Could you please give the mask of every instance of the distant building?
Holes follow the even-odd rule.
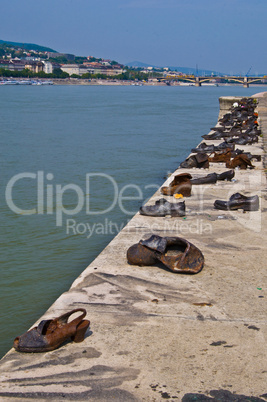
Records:
[[[39,73],[39,72],[43,71],[44,67],[43,63],[39,61],[26,61],[25,65],[25,69],[27,69],[35,73]]]
[[[51,62],[46,61],[42,61],[43,65],[43,70],[46,74],[50,74],[53,73],[53,66]]]
[[[109,68],[107,69],[106,69],[104,74],[105,74],[109,76],[114,76],[122,74],[124,71],[125,73],[125,70],[121,68],[120,69],[114,68]]]
[[[75,59],[75,55],[71,54],[60,53],[54,52],[47,52],[47,57],[50,58],[64,57],[68,60],[70,61],[74,61]]]
[[[61,64],[54,62],[51,63],[52,65],[53,72],[55,69],[61,69]]]
[[[6,60],[0,60],[0,68],[5,69],[7,69],[8,71],[9,67],[9,62]]]
[[[85,67],[96,68],[101,68],[104,66],[100,63],[95,61],[93,62],[84,62],[83,65],[87,66]]]
[[[82,76],[84,74],[88,72],[88,68],[82,65],[74,64],[63,64],[65,65],[61,65],[61,70],[69,74],[70,76],[73,75],[73,74]]]
[[[124,67],[124,65],[120,64],[114,64],[113,63],[112,68],[117,69],[123,69]]]
[[[124,73],[122,72],[126,71],[121,68],[115,68],[104,66],[100,66],[102,67],[92,67],[88,68],[88,72],[89,72],[92,74],[103,74],[109,76],[114,76]]]
[[[30,61],[39,61],[42,59],[40,57],[32,56],[27,56],[26,55],[25,60]]]
[[[99,63],[95,62],[91,63],[83,63],[83,65],[73,64],[65,64],[61,66],[62,71],[63,71],[67,72],[70,76],[74,74],[76,75],[80,75],[81,76],[86,73],[95,74],[104,74],[110,76],[118,75],[119,74],[123,73],[124,69],[117,69],[105,66]]]
[[[17,59],[17,58],[15,59],[11,59],[9,63],[8,68],[11,71],[21,71],[25,69],[25,63],[27,63],[23,60]]]

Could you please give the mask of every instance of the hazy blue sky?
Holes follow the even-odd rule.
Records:
[[[251,73],[267,73],[267,54],[266,50],[267,38],[267,0],[99,0],[10,0],[2,2],[0,18],[0,39],[10,41],[34,43],[50,47],[60,52],[72,53],[81,56],[91,55],[97,57],[112,59],[125,64],[137,60],[153,65],[166,66],[164,65],[191,67],[200,69],[208,69],[228,73],[247,73],[250,68]]]

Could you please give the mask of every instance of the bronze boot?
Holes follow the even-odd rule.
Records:
[[[191,195],[191,191],[192,185],[190,180],[192,177],[190,174],[186,173],[182,173],[180,174],[175,176],[171,183],[170,183],[168,187],[166,186],[161,188],[161,190],[160,190],[162,194],[171,196],[175,194],[181,194],[185,197],[190,197]]]

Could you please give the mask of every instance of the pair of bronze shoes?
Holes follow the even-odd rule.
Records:
[[[231,170],[224,172],[220,174],[214,173],[208,174],[208,175],[193,179],[190,173],[183,173],[176,175],[170,184],[161,188],[161,193],[165,195],[169,195],[180,194],[186,197],[190,197],[191,193],[192,185],[201,184],[211,184],[220,181],[224,180],[231,181],[235,174],[235,172],[232,168]],[[169,206],[170,211],[172,206]],[[166,200],[162,201],[166,203]],[[167,206],[165,204],[165,209]],[[175,204],[170,204],[173,205]]]
[[[256,195],[248,197],[243,195],[239,193],[235,193],[230,197],[228,201],[216,200],[215,199],[214,205],[215,209],[226,210],[234,210],[243,209],[243,211],[258,211],[259,207],[259,197]]]
[[[142,240],[130,247],[127,252],[127,260],[129,264],[141,266],[153,266],[159,262],[173,272],[178,273],[196,274],[196,273],[200,272],[204,265],[204,257],[201,251],[196,246],[184,239],[179,237],[162,237],[157,235],[153,235],[146,240]]]
[[[85,334],[90,324],[90,320],[84,320],[86,313],[85,309],[79,308],[81,309],[75,309],[54,319],[46,320],[41,321],[37,326],[20,336],[15,338],[13,346],[18,352],[45,352],[53,350],[57,348],[69,339],[77,343],[84,341]],[[68,322],[69,317],[76,312],[83,312],[81,314],[70,322]]]
[[[191,152],[194,153],[207,153],[207,154],[225,150],[227,149],[233,151],[235,147],[235,144],[228,144],[227,142],[223,142],[216,146],[214,144],[208,145],[204,142],[201,142],[199,146],[196,148],[191,149]]]
[[[223,180],[231,181],[232,179],[235,175],[235,171],[233,169],[221,173],[219,174],[215,173],[211,173],[205,176],[200,177],[193,179],[191,179],[191,183],[194,185],[205,184],[213,184],[217,182],[218,181],[225,181]]]
[[[234,168],[239,167],[241,169],[247,169],[247,167],[253,169],[254,167],[251,162],[249,158],[246,154],[242,153],[237,155],[232,159],[232,151],[228,150],[227,151],[216,153],[211,157],[209,157],[209,162],[215,163],[220,162],[226,162],[226,167],[232,169],[236,169]]]

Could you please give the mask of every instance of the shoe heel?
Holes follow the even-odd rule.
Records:
[[[185,211],[171,211],[171,217],[184,217],[185,215]]]
[[[84,339],[86,331],[88,328],[90,324],[90,321],[86,320],[83,320],[77,327],[75,335],[71,337],[71,340],[76,343],[82,342]]]
[[[188,185],[187,183],[181,186],[180,185],[176,192],[174,193],[182,194],[184,198],[185,197],[190,197],[191,195],[191,187],[192,189],[191,181]]]
[[[259,210],[259,205],[254,205],[256,206],[248,206],[243,208],[244,213],[246,210],[246,212],[257,211]]]
[[[171,211],[171,217],[173,218],[177,216],[185,216],[185,207],[184,210],[180,209],[179,211],[179,209],[175,210],[176,209],[172,210]]]

